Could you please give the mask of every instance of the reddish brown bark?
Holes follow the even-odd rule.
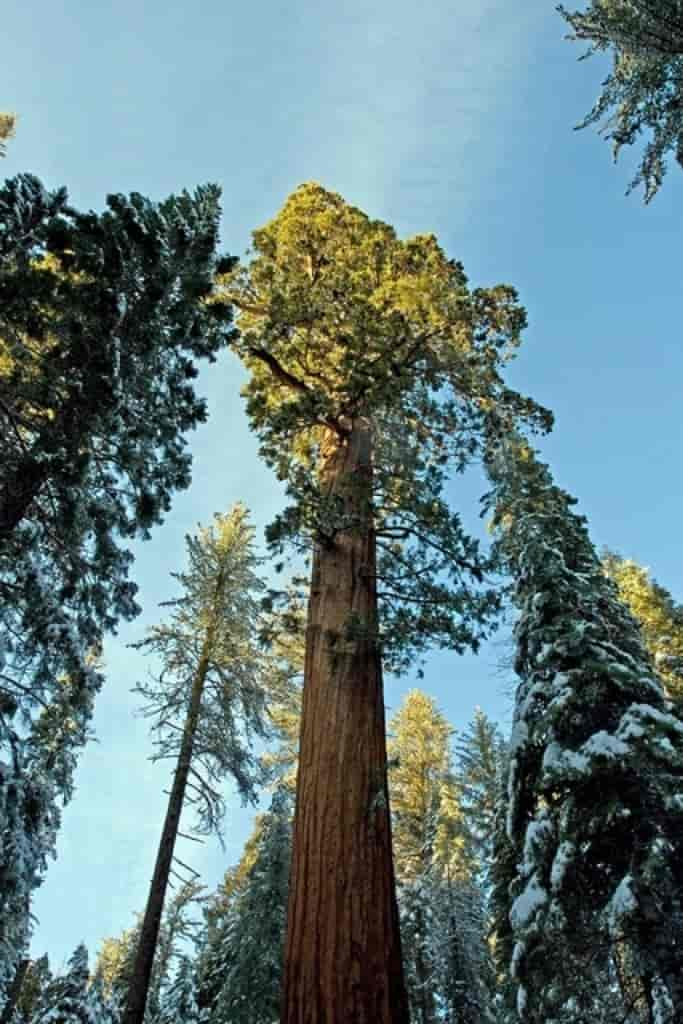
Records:
[[[331,435],[323,459],[325,487],[342,500],[346,512],[357,519],[357,526],[337,534],[332,542],[315,550],[308,618],[300,751],[285,957],[282,1024],[408,1024],[408,1007],[403,979],[398,912],[396,904],[388,798],[384,707],[381,665],[376,637],[375,541],[370,512],[371,480],[371,434],[368,422],[356,420],[345,439]],[[349,636],[349,624],[357,624]]]

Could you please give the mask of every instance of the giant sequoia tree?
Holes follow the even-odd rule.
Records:
[[[615,159],[623,147],[633,145],[645,134],[646,141],[637,172],[628,190],[643,184],[647,203],[655,194],[663,181],[668,153],[672,152],[679,165],[683,165],[683,3],[679,0],[592,0],[584,11],[568,11],[562,5],[558,8],[573,28],[572,38],[589,42],[587,55],[597,52],[609,52],[613,61],[612,71],[602,84],[602,91],[593,108],[578,127],[601,123],[602,134],[613,143]]]
[[[683,943],[683,863],[680,844],[683,831],[683,725],[667,708],[663,687],[644,646],[637,623],[618,598],[616,587],[604,572],[589,537],[584,518],[572,511],[573,499],[553,483],[550,473],[523,442],[496,445],[489,460],[499,548],[514,577],[520,617],[515,629],[516,653],[515,668],[520,677],[510,749],[508,784],[507,842],[497,842],[499,862],[495,879],[502,948],[510,954],[519,1017],[533,1023],[640,1020],[653,1024],[673,1024],[683,1017],[683,978],[679,964]],[[606,1001],[604,989],[611,978],[616,990]]]
[[[261,442],[261,453],[286,484],[291,503],[269,530],[275,549],[288,542],[313,553],[286,953],[282,1022],[295,1024],[313,1021],[404,1024],[408,1013],[402,974],[388,807],[382,669],[407,665],[432,642],[459,651],[478,644],[497,606],[496,594],[480,586],[487,564],[442,497],[449,467],[462,468],[476,455],[484,421],[495,403],[544,426],[548,419],[534,404],[504,388],[499,368],[517,344],[526,318],[511,287],[469,290],[461,264],[448,260],[432,235],[400,241],[390,226],[373,220],[314,183],[298,188],[273,222],[255,232],[253,260],[223,281],[225,295],[239,307],[241,338],[235,346],[252,374],[245,389],[249,416]]]

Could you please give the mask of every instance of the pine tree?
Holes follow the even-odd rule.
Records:
[[[175,963],[182,961],[182,952],[183,944],[196,939],[197,923],[190,914],[194,904],[204,899],[202,886],[195,877],[180,885],[166,905],[161,922],[157,947],[152,969],[145,1016],[145,1020],[157,1020],[165,997],[165,992],[170,983]]]
[[[643,644],[637,624],[620,600],[591,543],[584,518],[572,511],[573,499],[553,483],[549,472],[524,442],[514,440],[494,446],[488,460],[499,552],[514,577],[520,617],[515,628],[516,670],[520,677],[510,749],[507,826],[512,855],[506,858],[507,887],[498,873],[497,894],[507,900],[513,945],[510,968],[517,990],[517,1009],[521,1018],[533,1022],[606,1020],[592,980],[619,976],[619,967],[625,964],[628,978],[620,996],[627,1004],[634,993],[649,1022],[671,1024],[683,1016],[683,977],[680,970],[680,951],[683,946],[683,866],[680,855],[683,814],[680,788],[683,777],[683,726],[668,710],[661,683]]]
[[[86,718],[103,677],[88,660],[98,653],[104,633],[139,611],[128,575],[133,556],[120,541],[146,536],[169,508],[173,492],[190,484],[190,461],[184,434],[206,418],[206,405],[193,392],[197,358],[212,359],[230,334],[212,306],[204,302],[212,287],[219,213],[218,188],[210,186],[154,204],[139,195],[109,197],[105,214],[81,214],[68,205],[65,189],[49,194],[32,175],[20,175],[0,188],[0,607],[0,653],[4,663],[0,695],[26,717],[57,697],[63,677],[70,679],[74,714]],[[73,735],[82,742],[80,723]]]
[[[0,157],[5,156],[6,146],[6,142],[14,136],[16,121],[16,115],[7,113],[0,113]]]
[[[478,877],[484,886],[488,885],[488,874],[493,858],[493,842],[497,803],[500,796],[501,782],[506,760],[506,743],[497,725],[488,718],[480,708],[476,708],[474,718],[465,731],[460,734],[457,744],[457,770],[456,775],[459,787],[463,829],[466,835],[469,849],[476,861]]]
[[[389,723],[390,793],[393,841],[406,978],[411,1010],[411,1020],[417,1024],[434,1024],[438,1019],[470,1024],[487,1019],[488,1006],[485,931],[481,893],[473,878],[474,862],[464,834],[460,794],[452,767],[450,740],[453,730],[432,699],[419,690],[412,690]]]
[[[635,144],[644,133],[648,137],[637,173],[629,187],[629,191],[643,184],[646,202],[651,200],[661,185],[667,168],[666,159],[671,150],[679,164],[683,166],[683,4],[678,0],[591,0],[584,11],[569,11],[561,5],[557,7],[572,27],[571,39],[589,41],[587,56],[599,52],[609,52],[613,60],[612,71],[602,85],[602,91],[596,103],[579,127],[600,123],[603,136],[612,141],[615,160],[623,147]]]
[[[69,959],[65,974],[54,978],[47,987],[31,1024],[99,1024],[92,1015],[93,1005],[88,998],[89,973],[88,968],[88,952],[84,945],[80,944]]]
[[[131,981],[136,951],[139,941],[141,922],[140,917],[134,926],[125,930],[118,936],[104,938],[98,951],[93,976],[101,987],[104,997],[121,1010],[125,1005]]]
[[[10,998],[12,984],[21,962],[26,957],[30,935],[30,901],[32,891],[40,884],[49,856],[53,855],[55,838],[59,820],[55,799],[53,780],[43,764],[33,757],[29,743],[3,728],[3,718],[0,713],[0,744],[10,748],[10,756],[7,762],[0,761],[0,997],[4,1005]]]
[[[607,575],[616,583],[620,599],[625,603],[639,623],[645,643],[664,686],[666,695],[674,704],[679,714],[683,714],[683,606],[676,603],[669,591],[649,576],[648,571],[631,560],[625,559],[613,552],[608,551],[603,554],[602,562]]]
[[[77,755],[88,737],[94,699],[103,679],[98,657],[104,633],[139,611],[128,575],[133,556],[120,541],[145,536],[169,508],[173,492],[189,485],[190,465],[184,433],[206,418],[205,403],[194,394],[195,359],[211,359],[229,336],[229,312],[204,303],[212,287],[219,213],[218,188],[210,186],[154,204],[140,196],[110,196],[105,214],[81,214],[68,205],[65,189],[49,194],[35,177],[21,174],[0,188],[0,689],[0,760],[15,774],[19,764],[32,775],[26,785],[40,791],[41,819],[52,824],[36,831],[44,838],[59,823],[59,805],[70,798]],[[23,846],[24,875],[30,888],[40,881],[47,849]],[[0,833],[0,864],[6,861],[5,834]],[[29,902],[22,900],[27,928]]]
[[[165,993],[157,1020],[159,1024],[198,1024],[199,1019],[199,1011],[195,997],[196,987],[196,980],[193,962],[186,956],[182,956],[174,978]]]
[[[211,938],[200,958],[202,973],[199,1003],[203,1010],[202,1019],[210,1024],[271,1024],[278,1016],[281,1001],[282,967],[291,843],[292,795],[285,784],[276,789],[268,812],[260,816],[234,879],[233,892],[214,923]]]
[[[146,714],[152,718],[157,741],[157,758],[175,758],[176,767],[124,1013],[125,1024],[142,1024],[165,898],[183,806],[186,800],[195,808],[197,832],[219,832],[225,810],[220,788],[226,777],[233,777],[244,800],[254,800],[260,775],[258,763],[250,750],[251,736],[265,734],[263,711],[266,695],[266,662],[258,648],[258,596],[263,586],[256,574],[257,559],[253,550],[253,530],[248,524],[246,510],[238,504],[229,514],[216,516],[213,525],[186,539],[190,567],[186,573],[174,574],[182,586],[182,597],[166,603],[175,608],[168,623],[152,628],[147,638],[136,646],[161,657],[162,670],[154,682],[136,687],[146,702]]]
[[[498,371],[517,342],[525,318],[510,287],[469,291],[461,265],[447,260],[433,235],[400,242],[390,226],[372,220],[317,184],[297,188],[274,221],[254,233],[254,257],[247,267],[223,279],[223,295],[239,309],[242,337],[235,347],[252,374],[245,390],[249,417],[261,441],[262,455],[286,484],[291,503],[268,531],[274,551],[289,543],[313,556],[310,593],[282,1024],[314,1019],[402,1024],[407,1018],[390,842],[382,669],[410,665],[432,642],[461,651],[478,642],[497,607],[497,594],[478,587],[487,564],[441,496],[449,465],[462,469],[475,454],[487,406],[497,402],[520,416],[547,424],[539,408],[505,388]]]
[[[21,1024],[31,1024],[39,1006],[44,998],[47,989],[53,980],[47,955],[44,955],[38,959],[29,961],[27,969],[23,978],[16,1005],[16,1020]]]

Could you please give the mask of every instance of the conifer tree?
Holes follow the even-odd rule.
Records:
[[[237,872],[233,874],[232,893],[214,922],[210,939],[200,955],[201,970],[199,1003],[203,1019],[210,1024],[272,1024],[279,1012],[281,997],[283,952],[291,846],[292,796],[287,785],[279,785],[274,794],[269,811],[259,817]]]
[[[481,708],[476,708],[474,718],[465,731],[460,734],[457,743],[457,778],[459,786],[463,825],[470,849],[476,858],[480,874],[485,875],[487,866],[491,864],[493,836],[497,802],[499,797],[502,774],[505,766],[506,744],[499,727],[487,717]]]
[[[161,922],[156,953],[152,969],[146,1009],[146,1019],[157,1019],[174,971],[174,966],[182,961],[182,951],[183,943],[196,940],[197,924],[190,916],[194,904],[203,899],[203,887],[195,877],[179,885],[165,907]]]
[[[124,1017],[125,1024],[142,1024],[165,898],[184,802],[190,802],[196,813],[196,832],[219,832],[225,808],[220,785],[231,776],[244,800],[255,799],[260,767],[250,750],[251,737],[265,734],[263,712],[266,694],[266,664],[258,645],[258,597],[263,586],[256,574],[257,559],[253,550],[253,529],[249,526],[245,509],[238,504],[229,514],[216,516],[212,527],[200,529],[198,537],[186,537],[189,565],[187,573],[173,574],[182,586],[182,596],[166,603],[174,607],[169,622],[152,628],[147,638],[135,646],[160,657],[163,666],[156,680],[136,687],[146,702],[146,713],[152,720],[157,742],[157,757],[176,760],[175,773],[132,973]]]
[[[154,204],[139,195],[109,197],[107,212],[82,214],[68,205],[65,189],[49,194],[35,176],[19,175],[0,188],[0,614],[1,699],[25,717],[57,698],[65,676],[71,680],[73,715],[86,720],[102,677],[93,663],[105,632],[138,613],[134,584],[128,578],[132,555],[124,545],[131,537],[146,537],[170,506],[173,492],[190,484],[190,460],[184,434],[206,418],[206,408],[193,389],[197,359],[212,359],[229,336],[229,311],[207,305],[217,263],[215,255],[219,213],[219,189],[209,186]],[[73,735],[81,742],[80,722]]]
[[[10,1000],[13,982],[22,960],[26,957],[30,935],[30,905],[31,893],[41,881],[49,856],[53,855],[55,838],[59,820],[55,799],[53,779],[41,761],[33,756],[29,743],[6,729],[3,737],[3,718],[0,713],[0,737],[11,752],[7,761],[0,760],[0,1006]]]
[[[229,311],[204,302],[212,287],[219,214],[219,190],[213,185],[154,204],[140,196],[110,196],[105,214],[82,214],[68,205],[65,189],[49,194],[35,177],[24,174],[5,182],[0,194],[0,762],[10,773],[31,769],[33,817],[50,823],[38,828],[25,821],[22,868],[28,889],[38,884],[50,846],[28,851],[29,835],[45,837],[59,825],[59,803],[70,799],[77,754],[87,739],[94,698],[104,679],[97,660],[104,633],[138,612],[134,584],[128,578],[132,556],[125,546],[130,537],[146,537],[170,506],[172,493],[189,485],[190,465],[184,434],[206,418],[205,403],[195,395],[196,359],[212,359],[229,335]],[[6,860],[6,832],[0,833],[0,864]],[[30,903],[22,897],[26,931]]]
[[[199,1011],[196,1000],[196,982],[194,965],[187,956],[183,956],[180,961],[176,973],[165,994],[157,1020],[159,1024],[198,1024],[199,1018]]]
[[[118,936],[108,937],[103,940],[97,954],[93,978],[97,980],[105,997],[121,1010],[125,1005],[130,985],[136,951],[139,943],[141,922],[139,918],[133,927],[126,929]]]
[[[612,71],[602,85],[602,91],[594,107],[578,127],[601,123],[602,135],[612,142],[616,160],[622,147],[636,144],[644,134],[647,138],[637,173],[630,185],[629,191],[643,184],[646,202],[650,201],[661,186],[667,166],[666,159],[671,151],[677,162],[683,167],[683,4],[678,0],[590,0],[586,9],[570,11],[560,4],[559,9],[573,29],[570,39],[587,41],[590,46],[585,56],[600,52],[609,52],[613,61]]]
[[[507,887],[499,873],[496,893],[507,899],[513,946],[510,969],[517,991],[517,1012],[522,1019],[535,1023],[605,1020],[592,979],[610,977],[621,964],[627,964],[628,983],[620,993],[625,1003],[633,1002],[631,991],[650,1022],[672,1024],[683,1015],[683,976],[680,970],[680,951],[683,946],[683,864],[679,852],[683,828],[683,726],[668,710],[661,683],[643,643],[636,621],[621,602],[590,541],[584,518],[571,510],[575,500],[554,484],[549,472],[524,442],[514,440],[494,446],[488,459],[499,551],[514,578],[520,617],[515,629],[516,670],[520,678],[510,748],[507,830],[512,855],[506,857]]]
[[[28,965],[19,990],[16,1006],[16,1020],[21,1024],[30,1024],[40,1004],[49,985],[53,979],[47,954],[37,959],[28,961]]]
[[[4,113],[0,113],[0,157],[6,156],[6,142],[14,136],[16,120],[15,114]]]
[[[487,986],[491,967],[487,962],[482,896],[474,879],[475,863],[464,832],[461,797],[452,766],[450,740],[453,730],[432,699],[419,690],[412,690],[389,723],[390,795],[393,840],[406,979],[411,1009],[411,1020],[417,1024],[434,1024],[438,1019],[468,1024],[487,1020],[489,1012]]]
[[[441,495],[449,467],[462,468],[476,455],[487,408],[497,403],[544,426],[549,421],[535,405],[505,388],[499,370],[517,344],[525,317],[511,288],[469,290],[461,265],[447,259],[432,235],[400,241],[388,225],[372,220],[320,186],[308,183],[295,191],[273,222],[254,233],[254,257],[248,266],[222,280],[224,296],[238,307],[242,337],[235,347],[252,374],[245,390],[248,414],[261,442],[262,455],[286,484],[291,503],[268,532],[274,551],[289,543],[313,555],[285,970],[283,1024],[300,1024],[311,1019],[403,1024],[407,1019],[390,840],[382,670],[411,664],[432,642],[461,651],[478,643],[498,606],[495,591],[479,588],[487,563]]]
[[[683,713],[683,607],[675,601],[669,591],[650,577],[648,571],[631,560],[623,558],[608,550],[602,557],[603,566],[608,576],[616,583],[620,599],[625,603],[639,623],[646,646],[664,686],[666,695],[674,704],[679,714]]]
[[[92,1013],[93,1005],[88,996],[89,973],[88,966],[88,952],[84,945],[80,944],[69,959],[66,972],[62,975],[54,978],[47,987],[31,1024],[87,1024],[97,1024]]]

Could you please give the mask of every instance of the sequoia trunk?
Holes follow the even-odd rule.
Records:
[[[204,685],[208,668],[208,651],[211,642],[207,639],[195,676],[172,788],[170,795],[148,899],[142,925],[122,1024],[142,1024],[146,1005],[164,903],[190,768]]]
[[[309,603],[298,779],[285,956],[282,1024],[408,1024],[408,1005],[404,985],[392,855],[388,797],[384,709],[381,663],[377,642],[376,553],[371,508],[372,486],[372,433],[367,420],[356,420],[342,439],[330,433],[323,451],[321,477],[329,495],[337,500],[342,529],[315,550]]]

